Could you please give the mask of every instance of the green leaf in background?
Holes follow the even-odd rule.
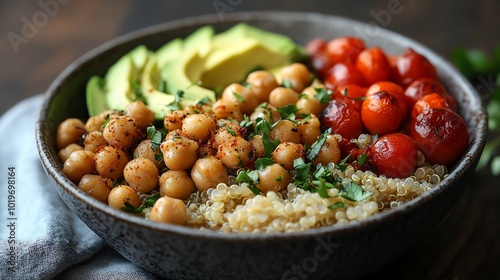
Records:
[[[492,160],[491,165],[491,170],[494,176],[496,176],[500,175],[500,156],[497,156]]]
[[[493,65],[492,60],[490,60],[483,51],[475,49],[458,48],[453,51],[452,56],[453,63],[469,80],[480,74],[488,73],[493,71]]]

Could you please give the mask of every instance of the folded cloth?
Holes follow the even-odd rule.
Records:
[[[155,276],[141,269],[124,258],[110,248],[75,215],[62,201],[48,179],[40,162],[35,143],[34,130],[43,96],[39,95],[25,100],[13,107],[0,118],[0,220],[2,224],[0,232],[0,279],[155,279]]]

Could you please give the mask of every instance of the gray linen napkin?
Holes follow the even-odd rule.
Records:
[[[34,128],[43,97],[39,95],[25,100],[13,107],[0,118],[0,224],[0,279],[155,279],[156,277],[134,265],[114,251],[82,222],[77,217],[62,201],[47,178],[39,159],[34,139]]]

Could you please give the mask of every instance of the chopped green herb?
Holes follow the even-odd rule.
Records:
[[[283,81],[282,86],[286,88],[292,88],[292,84],[290,80],[291,79],[285,78]]]
[[[175,96],[175,100],[166,106],[173,111],[182,109],[180,105],[180,101],[184,94],[184,91],[180,90],[179,90],[173,95]]]
[[[137,81],[134,81],[133,84],[134,91],[135,93],[135,97],[134,101],[138,100],[143,102],[146,105],[148,105],[143,90]]]
[[[236,180],[237,182],[242,183],[247,183],[248,188],[256,195],[260,194],[260,191],[256,186],[259,180],[257,170],[247,171],[249,170],[243,170],[237,175]]]
[[[159,81],[158,90],[159,91],[166,93],[167,93],[167,81],[163,79],[162,79]]]
[[[298,110],[296,104],[291,104],[286,106],[277,108],[276,109],[280,115],[282,119],[291,120],[295,120],[296,114]]]
[[[347,208],[349,205],[342,202],[337,202],[327,207],[330,208],[328,209],[335,210],[341,208]]]
[[[362,153],[358,158],[358,162],[361,166],[362,165],[365,163],[367,156],[365,153]]]
[[[283,175],[278,176],[280,177],[274,178],[276,179],[274,180],[279,182],[283,180]]]
[[[326,141],[327,140],[327,136],[331,133],[331,128],[329,128],[314,142],[311,148],[311,149],[307,155],[307,159],[311,161],[314,161],[317,157],[322,147]]]
[[[245,82],[240,83],[245,87],[248,88],[252,88],[253,85],[251,83]]]
[[[275,163],[274,162],[271,158],[258,158],[255,162],[255,166],[258,171],[260,171],[266,168],[266,167],[271,165]]]
[[[101,125],[101,129],[104,129],[107,124],[109,123],[110,119],[110,114],[107,114],[105,117],[105,122]]]
[[[318,194],[323,198],[330,198],[327,191],[325,180],[324,178],[320,178],[319,183],[317,189]]]
[[[137,214],[142,213],[145,207],[144,205],[139,206],[141,207],[136,208],[128,202],[125,202],[123,207],[120,209],[126,212],[133,213],[133,214]]]
[[[320,104],[324,104],[329,102],[331,99],[331,97],[332,91],[325,88],[314,88],[317,93],[313,96],[320,101]]]
[[[293,165],[296,172],[295,179],[296,181],[300,181],[301,182],[307,180],[310,172],[311,167],[311,163],[307,163],[307,165],[302,158],[297,158],[293,161]]]
[[[147,207],[152,207],[157,200],[161,197],[160,193],[157,193],[153,195],[148,198],[144,203],[144,205],[149,206]]]
[[[235,131],[229,126],[224,127],[226,128],[226,129],[232,136],[236,136],[237,135]]]
[[[253,123],[246,114],[245,116],[244,114],[244,119],[239,123],[240,127],[244,127],[246,128],[250,127]]]
[[[210,103],[211,101],[211,99],[207,96],[205,96],[205,97],[199,100],[196,104],[199,105],[205,105]]]
[[[338,163],[338,167],[343,173],[346,169],[348,165],[347,162],[347,161],[350,157],[350,155],[348,155]]]
[[[236,98],[238,102],[240,102],[244,103],[245,101],[245,100],[239,93],[233,92],[233,94]]]
[[[360,185],[353,182],[349,182],[348,184],[342,187],[339,193],[340,196],[351,201],[355,201],[356,202],[362,201],[373,195],[373,193],[364,190]]]
[[[167,133],[167,131],[165,128],[159,129],[157,131],[156,126],[152,125],[146,128],[148,129],[146,130],[148,138],[152,139],[151,140],[151,148],[154,152],[160,146]]]
[[[300,95],[299,93],[299,99],[309,99],[309,95],[305,93],[301,93]]]

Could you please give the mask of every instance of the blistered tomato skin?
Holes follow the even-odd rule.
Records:
[[[413,108],[412,113],[412,118],[415,118],[426,109],[433,108],[449,108],[449,106],[446,100],[440,95],[436,93],[432,93],[424,96],[416,102]]]
[[[355,64],[357,57],[366,47],[364,43],[361,39],[354,37],[339,37],[329,41],[326,48],[326,52],[332,64],[340,63],[344,63]]]
[[[401,124],[404,118],[404,114],[401,109],[398,98],[388,92],[382,91],[366,97],[361,108],[361,117],[364,125],[368,131],[372,134],[385,135],[396,131]]]
[[[437,79],[437,72],[434,66],[423,56],[416,52],[410,48],[407,48],[403,53],[403,54],[396,59],[394,73],[394,77],[397,83],[405,87],[414,81],[421,78],[430,78]]]
[[[383,174],[389,177],[404,178],[409,177],[415,170],[418,158],[418,148],[414,140],[407,135],[402,133],[393,133],[381,137],[371,148],[373,163],[377,169],[377,174]]]
[[[390,64],[384,52],[378,47],[373,48],[365,49],[358,55],[356,62],[356,66],[359,71],[368,84],[373,84],[373,83],[390,79],[392,75],[392,69]]]
[[[400,86],[394,83],[387,81],[379,81],[381,82],[374,83],[368,88],[366,92],[366,96],[369,96],[382,91],[385,91],[397,97],[399,101],[399,104],[404,116],[406,117],[411,109],[409,106],[404,94],[404,89]]]
[[[431,78],[424,78],[413,81],[406,89],[404,94],[409,105],[413,107],[416,102],[424,96],[432,93],[436,93],[440,95],[445,98],[448,104],[452,109],[456,109],[456,102],[452,96],[448,93],[444,87],[438,80]]]
[[[349,84],[357,84],[362,86],[366,83],[359,71],[355,66],[351,64],[341,63],[336,63],[333,67],[329,69],[327,74],[325,84],[328,89],[333,89],[338,86]]]
[[[449,165],[454,163],[463,153],[468,145],[469,137],[468,131],[465,122],[459,115],[450,109],[446,108],[431,108],[425,110],[412,121],[409,128],[409,134],[415,141],[422,152],[426,157],[426,161],[432,164],[438,164]]]
[[[363,131],[363,127],[361,119],[360,114],[356,109],[353,104],[346,101],[342,99],[334,99],[328,103],[328,105],[323,111],[320,116],[320,121],[324,129],[332,128],[332,134],[339,134],[343,137],[349,139],[357,138]]]

